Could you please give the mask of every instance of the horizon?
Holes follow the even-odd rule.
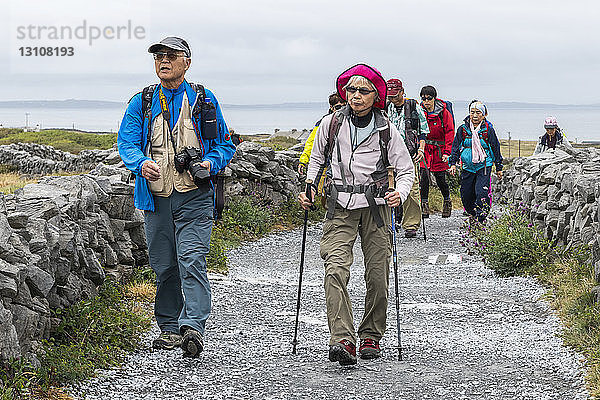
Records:
[[[74,108],[84,108],[85,103],[103,103],[118,106],[127,105],[127,101],[104,100],[94,99],[84,99],[68,98],[66,99],[46,99],[42,100],[38,99],[24,100],[0,100],[0,106],[6,106],[9,108],[18,108],[22,104],[17,104],[13,107],[9,105],[16,103],[35,103],[31,106],[42,106],[42,103],[54,103],[59,104],[69,102],[81,102],[82,106]],[[548,103],[538,102],[516,101],[506,101],[500,100],[496,101],[484,102],[490,105],[521,105],[538,106],[561,107],[600,107],[600,103],[581,103],[577,104],[573,103]],[[248,103],[244,104],[234,103],[229,103],[220,101],[221,106],[232,107],[250,107],[259,106],[261,107],[276,106],[312,105],[317,106],[327,105],[327,101],[303,101],[272,103]],[[472,100],[456,100],[452,99],[450,102],[460,104],[468,103]]]

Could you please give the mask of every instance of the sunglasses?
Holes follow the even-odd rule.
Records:
[[[362,95],[367,95],[373,92],[375,92],[375,90],[373,90],[365,88],[358,88],[350,86],[346,88],[346,91],[351,94],[353,94],[357,92],[357,91]]]
[[[169,61],[174,61],[178,59],[180,57],[184,57],[186,56],[182,55],[175,53],[157,52],[152,54],[155,60],[160,61],[166,57]]]
[[[421,96],[421,98],[423,101],[428,100],[432,100],[435,98],[432,96]]]
[[[337,105],[333,106],[333,110],[337,111],[344,107],[344,105],[342,104],[335,104]]]

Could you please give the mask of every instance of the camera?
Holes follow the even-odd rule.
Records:
[[[188,146],[184,148],[181,152],[175,155],[174,160],[175,168],[180,174],[186,170],[188,170],[193,179],[195,184],[199,187],[206,185],[210,177],[210,173],[207,169],[200,165],[202,161],[200,149]]]

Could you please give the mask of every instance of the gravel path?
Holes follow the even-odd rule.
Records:
[[[144,340],[145,348],[133,354],[121,370],[99,371],[98,377],[72,389],[78,396],[90,399],[406,399],[586,399],[581,358],[563,347],[557,335],[559,324],[546,302],[538,300],[545,290],[532,280],[525,278],[499,279],[478,260],[465,254],[458,242],[461,219],[457,213],[447,220],[434,215],[427,222],[428,240],[398,238],[402,334],[404,361],[398,363],[396,350],[388,348],[381,360],[360,361],[357,366],[344,368],[327,360],[328,333],[322,284],[323,267],[318,250],[321,225],[309,226],[303,293],[298,356],[291,355],[301,230],[272,235],[229,252],[230,274],[227,279],[213,280],[213,313],[207,328],[206,349],[198,360],[182,359],[180,351],[152,351],[149,345],[157,327]],[[362,255],[357,242],[350,287],[356,322],[362,317],[364,288]],[[383,347],[396,345],[395,311],[392,281],[388,314],[388,331],[382,342]],[[445,264],[440,256],[434,265],[428,258],[444,251],[451,255]],[[450,263],[460,256],[462,261]]]

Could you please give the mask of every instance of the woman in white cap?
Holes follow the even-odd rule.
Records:
[[[570,143],[565,138],[565,136],[558,125],[556,117],[550,116],[546,118],[545,117],[544,126],[546,133],[540,137],[538,143],[535,149],[533,155],[538,154],[543,152],[549,149],[555,149],[557,146],[564,145],[569,148],[571,148]]]
[[[492,124],[486,118],[488,114],[486,105],[478,100],[473,100],[469,106],[469,115],[464,119],[464,123],[457,130],[452,146],[451,154],[449,159],[450,173],[454,175],[456,171],[456,164],[462,161],[461,182],[460,194],[462,202],[466,212],[481,223],[486,219],[491,204],[490,195],[491,174],[492,166],[495,165],[498,177],[502,179],[502,163],[503,159],[500,150],[500,144]]]

